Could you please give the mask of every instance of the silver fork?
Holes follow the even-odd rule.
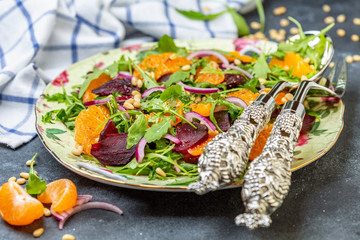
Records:
[[[250,229],[254,229],[258,227],[268,227],[272,223],[270,216],[282,203],[288,192],[291,182],[291,167],[293,156],[294,148],[297,142],[305,113],[305,109],[303,103],[307,94],[311,90],[315,96],[324,96],[328,95],[338,97],[342,97],[345,91],[347,79],[347,67],[345,61],[343,61],[337,83],[334,87],[334,91],[313,81],[305,81],[301,82],[296,92],[292,101],[286,102],[275,122],[271,133],[268,139],[261,155],[251,162],[250,166],[243,179],[242,197],[245,207],[245,213],[241,214],[235,218],[236,224],[248,227]],[[333,81],[335,77],[336,67],[329,74],[327,86],[333,86]]]

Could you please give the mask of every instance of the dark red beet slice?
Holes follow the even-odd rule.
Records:
[[[157,82],[164,83],[165,82],[170,78],[171,74],[166,74],[162,76],[157,80]]]
[[[220,129],[225,132],[230,128],[230,121],[229,114],[225,111],[214,112],[214,116]]]
[[[106,124],[104,128],[100,134],[99,142],[100,141],[101,141],[105,139],[109,134],[114,134],[118,133],[118,131],[114,124],[112,119],[110,119]]]
[[[128,133],[119,133],[121,134],[115,133],[117,134],[108,134],[105,139],[97,143],[92,145],[91,153],[100,163],[104,165],[115,166],[122,166],[128,163],[133,157],[135,153],[136,146],[131,147],[130,149],[126,149],[127,141],[127,137]]]
[[[131,96],[132,91],[136,91],[135,90],[140,92],[139,88],[132,85],[130,79],[114,79],[110,81],[93,90],[92,93],[96,94],[100,96],[106,96],[111,94],[115,91],[116,91],[121,94],[127,96]]]
[[[305,114],[303,121],[302,129],[300,130],[305,131],[311,131],[311,129],[312,129],[315,122],[316,118],[315,116],[311,116],[307,114]]]
[[[186,150],[191,147],[201,143],[201,142],[205,141],[208,137],[208,129],[206,126],[196,122],[192,122],[197,128],[198,129],[193,128],[190,124],[186,123],[178,125],[177,128],[176,137],[180,139],[182,143],[183,144],[177,145],[176,144],[173,150],[179,152]]]
[[[225,74],[224,77],[225,77],[226,85],[228,89],[234,88],[241,84],[242,84],[246,77],[240,74]]]

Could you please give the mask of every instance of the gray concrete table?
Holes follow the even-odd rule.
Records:
[[[71,179],[76,185],[80,194],[94,194],[94,200],[114,203],[124,210],[124,216],[119,216],[111,212],[100,210],[89,210],[73,216],[66,224],[62,231],[57,230],[57,221],[53,218],[43,218],[26,227],[13,227],[0,220],[0,239],[31,239],[33,230],[40,227],[46,228],[41,239],[61,239],[63,234],[68,233],[75,235],[77,239],[360,239],[360,163],[359,159],[360,137],[360,108],[359,101],[360,61],[349,66],[349,78],[347,91],[343,99],[346,106],[344,128],[339,139],[333,148],[319,160],[293,173],[291,189],[281,208],[272,215],[273,222],[270,228],[251,231],[234,225],[234,217],[244,210],[240,195],[240,189],[217,191],[201,197],[191,193],[168,193],[133,190],[110,186],[86,179],[67,170],[54,159],[43,146],[38,137],[16,150],[0,146],[0,183],[5,183],[10,176],[18,176],[18,172],[29,171],[24,162],[38,152],[36,169],[48,182],[61,178]],[[355,53],[360,54],[360,43],[350,42],[350,33],[360,34],[360,27],[352,24],[352,17],[360,17],[360,4],[359,0],[345,1],[318,1],[310,0],[284,1],[276,0],[274,1],[265,1],[267,32],[271,28],[280,29],[279,21],[281,17],[275,17],[271,12],[275,7],[283,5],[288,9],[287,15],[295,17],[302,23],[305,30],[320,29],[324,27],[323,18],[328,15],[321,10],[322,3],[327,2],[332,8],[332,17],[344,12],[347,16],[347,21],[336,26],[329,34],[334,38],[336,49],[336,57],[343,57]],[[344,39],[336,36],[336,28],[344,28],[348,34]],[[248,21],[258,20],[255,12],[246,16]]]

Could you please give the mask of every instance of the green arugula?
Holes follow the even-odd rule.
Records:
[[[259,17],[261,26],[261,32],[265,33],[264,32],[265,26],[265,15],[263,6],[262,1],[263,0],[255,0],[256,4]]]
[[[181,96],[185,95],[185,91],[183,87],[184,86],[178,85],[173,85],[163,91],[160,96],[159,99],[163,101],[164,102],[173,97],[179,98]]]
[[[137,68],[140,73],[141,76],[144,80],[143,85],[144,83],[143,87],[146,89],[153,88],[153,87],[157,87],[160,85],[154,80],[156,79],[152,79],[146,72],[145,74],[145,71],[140,68],[137,64],[133,63],[133,65]]]
[[[238,34],[240,36],[244,36],[249,34],[250,32],[248,25],[243,17],[233,9],[229,7],[227,7],[228,12],[230,13],[237,28]]]
[[[191,10],[189,11],[181,10],[176,8],[175,10],[179,13],[186,17],[190,19],[202,21],[209,21],[215,19],[220,16],[227,12],[229,11],[227,10],[225,10],[218,13],[212,14],[208,14],[206,15],[200,12],[195,11]]]
[[[43,193],[46,189],[46,181],[43,179],[38,177],[35,172],[33,167],[34,159],[36,158],[37,154],[38,153],[36,153],[31,160],[31,162],[29,174],[29,179],[27,180],[27,184],[25,188],[26,192],[33,196],[39,195]]]
[[[162,53],[167,52],[171,52],[176,53],[179,49],[175,44],[172,38],[169,36],[165,34],[159,39],[158,43],[158,47],[154,49],[156,50],[154,51],[158,51]]]
[[[148,143],[154,142],[154,141],[158,140],[166,135],[169,129],[170,127],[171,129],[171,121],[174,120],[170,117],[163,118],[163,121],[160,122],[155,124],[146,130],[146,132],[144,136],[146,139]]]
[[[48,137],[56,140],[61,140],[55,135],[58,134],[62,134],[66,132],[66,131],[60,129],[54,128],[47,128],[45,131],[45,132]]]
[[[183,81],[187,79],[189,79],[190,73],[190,71],[186,71],[180,70],[176,72],[172,74],[171,74],[170,78],[165,82],[164,87],[168,88],[169,87],[173,84],[174,84],[178,82]]]
[[[271,72],[267,63],[266,58],[264,53],[260,53],[260,55],[256,62],[255,63],[253,68],[253,72],[254,76],[258,78],[262,78],[266,79],[269,72]]]
[[[46,94],[42,95],[48,102],[52,102],[65,103],[67,99],[65,95],[62,93],[57,93],[52,95]]]
[[[137,144],[141,139],[144,135],[147,128],[147,121],[144,115],[145,114],[140,114],[135,121],[131,126],[129,129],[128,133],[127,142],[127,146],[126,148],[128,149]]]

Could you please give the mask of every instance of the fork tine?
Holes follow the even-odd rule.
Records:
[[[343,60],[340,71],[336,86],[334,88],[334,92],[340,96],[341,98],[344,95],[347,81],[347,64],[345,60]]]
[[[330,72],[329,73],[327,79],[328,80],[325,86],[325,87],[330,88],[331,85],[332,87],[332,84],[335,78],[337,66],[338,66],[338,59],[337,59],[334,66]]]

